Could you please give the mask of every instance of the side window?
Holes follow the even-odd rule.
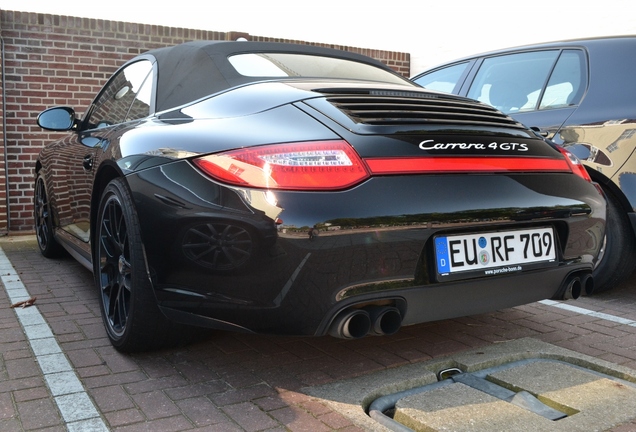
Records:
[[[93,110],[88,121],[88,128],[100,128],[147,116],[150,112],[150,100],[152,81],[152,65],[150,61],[143,60],[133,63],[117,73],[107,84],[94,104]]]
[[[450,93],[457,93],[459,89],[458,83],[464,72],[468,66],[470,62],[466,62],[439,69],[418,77],[412,80],[421,86],[428,89]]]
[[[544,86],[559,54],[559,50],[540,51],[512,54],[486,58],[483,62],[472,83],[467,96],[491,105],[506,113],[515,113],[536,110]]]
[[[560,108],[575,105],[579,103],[585,91],[587,79],[585,56],[583,52],[579,50],[564,50],[561,55],[551,75],[540,104],[539,109],[545,109]]]
[[[141,86],[136,93],[135,98],[129,111],[126,117],[126,121],[129,121],[143,118],[150,115],[151,100],[152,96],[153,76],[154,76],[152,68]]]

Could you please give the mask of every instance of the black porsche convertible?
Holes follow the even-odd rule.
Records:
[[[183,324],[224,330],[295,335],[329,335],[348,338],[397,333],[401,326],[495,310],[549,298],[575,298],[594,289],[591,275],[604,237],[606,204],[603,195],[574,156],[490,106],[469,99],[421,89],[376,60],[348,52],[295,44],[199,41],[150,51],[125,63],[106,84],[80,120],[71,107],[54,107],[39,114],[38,123],[43,129],[69,132],[64,138],[46,145],[37,159],[34,191],[36,232],[41,253],[51,258],[65,250],[93,272],[107,332],[113,346],[122,351],[153,349],[177,339]]]

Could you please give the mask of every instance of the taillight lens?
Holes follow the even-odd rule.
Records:
[[[557,146],[560,152],[564,155],[566,160],[571,168],[572,172],[576,174],[584,179],[589,182],[592,182],[592,180],[584,166],[579,159],[575,155],[565,148],[560,146]]]
[[[193,160],[194,164],[206,173],[222,182],[239,186],[259,188],[294,190],[336,190],[351,187],[369,178],[369,173],[364,163],[355,151],[345,140],[267,145],[236,150],[202,157]]]

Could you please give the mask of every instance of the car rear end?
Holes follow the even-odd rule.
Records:
[[[197,156],[127,176],[134,189],[146,191],[136,197],[140,219],[154,221],[142,229],[156,295],[163,312],[173,320],[215,328],[284,334],[331,335],[346,338],[392,333],[405,325],[486,312],[549,298],[573,297],[592,288],[591,274],[602,242],[605,222],[605,200],[575,158],[489,106],[454,96],[387,86],[304,82],[287,84],[312,96],[241,118],[246,136],[252,136],[276,110],[291,112],[316,125],[297,142],[287,139]]]

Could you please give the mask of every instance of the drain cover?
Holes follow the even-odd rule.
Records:
[[[449,430],[458,431],[525,430],[531,424],[534,431],[575,430],[583,426],[587,430],[601,430],[616,424],[633,419],[636,412],[636,385],[626,381],[561,361],[546,359],[526,359],[471,373],[454,373],[439,382],[384,396],[375,400],[369,407],[369,415],[380,424],[394,431],[438,431]],[[613,411],[608,417],[608,410]]]
[[[636,419],[636,372],[632,369],[559,347],[531,338],[524,338],[475,349],[445,357],[382,370],[357,377],[302,389],[347,418],[365,431],[460,431],[481,432],[523,430],[558,432],[569,432],[575,430],[607,430]]]

